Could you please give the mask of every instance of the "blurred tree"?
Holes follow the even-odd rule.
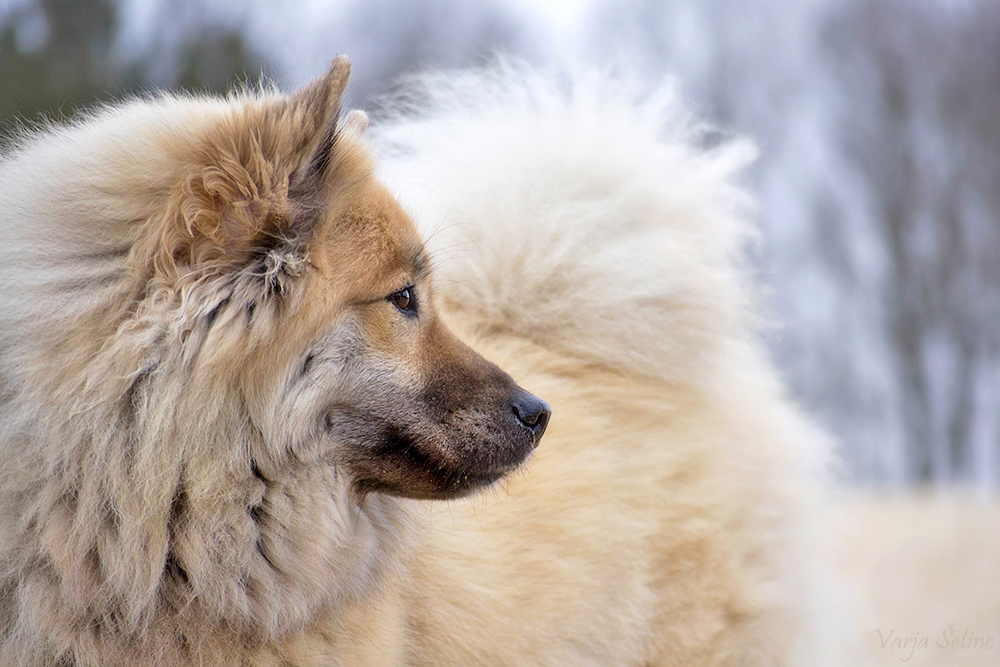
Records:
[[[405,74],[427,69],[466,67],[483,64],[497,52],[518,54],[522,57],[532,57],[535,35],[531,25],[521,19],[508,0],[480,0],[474,3],[463,0],[355,0],[342,3],[327,13],[321,30],[311,30],[311,42],[308,35],[301,35],[307,42],[301,46],[307,60],[311,54],[317,59],[306,69],[310,76],[335,53],[349,53],[354,66],[347,96],[350,102],[359,106],[370,106]],[[296,52],[296,60],[301,62],[303,53]]]
[[[237,80],[256,77],[263,67],[263,59],[248,48],[241,34],[234,29],[204,24],[182,26],[176,33],[185,35],[181,43],[147,51],[136,58],[125,57],[117,48],[121,9],[119,2],[108,0],[39,0],[25,4],[0,17],[0,80],[4,89],[0,99],[0,123],[7,132],[15,119],[34,121],[40,114],[55,118],[65,117],[82,107],[154,87],[151,71],[164,69],[162,60],[169,59],[170,79],[155,84],[217,92],[225,91]],[[162,21],[183,21],[185,14],[163,12]]]
[[[116,28],[114,5],[106,0],[81,0],[75,1],[44,0],[39,3],[26,6],[6,17],[6,23],[0,31],[0,81],[4,82],[4,94],[0,96],[0,117],[6,125],[14,116],[32,120],[41,113],[52,116],[58,116],[79,106],[107,98],[113,88],[118,88],[110,63],[111,48]],[[29,39],[43,42],[25,46],[22,34],[33,31]]]
[[[840,10],[828,25],[827,36],[844,89],[854,103],[842,120],[841,143],[871,185],[869,194],[891,262],[884,294],[886,327],[894,343],[897,379],[908,442],[909,477],[919,481],[982,477],[984,465],[994,476],[1000,432],[987,425],[1000,409],[995,391],[1000,367],[1000,115],[1000,6],[986,1],[948,8],[903,0],[862,0]]]

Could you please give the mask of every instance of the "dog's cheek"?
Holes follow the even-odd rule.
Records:
[[[257,420],[262,432],[263,450],[255,453],[255,458],[265,459],[278,467],[291,456],[299,460],[316,462],[329,456],[324,451],[328,439],[325,418],[334,407],[352,401],[359,383],[357,369],[364,366],[364,346],[350,318],[346,318],[319,341],[293,355],[286,365],[284,376],[268,395],[262,397]]]
[[[325,432],[341,459],[350,462],[360,457],[377,459],[395,450],[409,449],[436,436],[433,425],[427,418],[426,411],[422,410],[416,393],[409,387],[377,374],[369,373],[369,380],[351,386],[351,391],[343,393],[341,400],[330,406],[324,415],[323,422]]]

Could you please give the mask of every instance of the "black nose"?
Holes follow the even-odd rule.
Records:
[[[545,430],[551,414],[550,408],[546,402],[522,390],[518,389],[510,403],[511,410],[519,422],[533,432],[536,443]]]

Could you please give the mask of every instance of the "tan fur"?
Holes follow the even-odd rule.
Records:
[[[824,441],[788,404],[751,331],[746,279],[736,266],[743,231],[728,161],[700,161],[684,142],[665,148],[683,167],[675,174],[651,169],[634,188],[573,169],[586,186],[554,187],[489,150],[472,157],[495,171],[439,180],[433,197],[409,199],[426,216],[453,209],[452,229],[435,243],[468,244],[471,265],[456,264],[432,287],[418,230],[374,175],[362,137],[367,119],[355,113],[336,126],[349,64],[338,58],[326,75],[291,97],[264,91],[215,100],[168,97],[132,102],[22,138],[0,166],[0,311],[0,617],[0,663],[13,667],[421,665],[835,665],[840,654],[826,572],[814,532],[822,524]],[[465,340],[553,404],[552,426],[526,468],[471,499],[439,502],[397,497],[451,498],[511,469],[528,448],[517,424],[506,434],[512,380],[459,341]],[[670,254],[666,266],[618,283],[611,251],[645,223],[665,232],[637,237]],[[574,231],[560,237],[543,205],[524,214],[516,207],[540,192],[579,213],[588,252],[576,252]],[[438,156],[416,143],[417,164],[396,160],[401,173],[440,175]],[[391,296],[412,287],[420,315],[397,311]],[[377,439],[411,443],[378,459]],[[532,234],[508,234],[535,223],[540,246],[522,253]],[[661,185],[676,176],[692,181],[684,196]],[[499,242],[489,242],[494,219],[513,226]],[[623,211],[645,211],[638,224],[613,217]],[[570,261],[565,274],[545,262]],[[579,314],[592,306],[597,325]]]

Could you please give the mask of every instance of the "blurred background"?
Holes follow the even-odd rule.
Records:
[[[864,488],[967,487],[986,497],[1000,486],[1000,3],[995,0],[483,0],[247,0],[0,0],[0,123],[4,134],[43,115],[64,119],[80,108],[130,92],[182,88],[217,92],[264,75],[288,90],[321,73],[335,53],[350,54],[355,67],[347,103],[377,112],[377,101],[404,73],[424,68],[476,65],[498,51],[540,65],[569,60],[628,67],[653,86],[672,76],[695,112],[719,128],[716,136],[749,135],[760,145],[761,157],[746,179],[758,199],[763,238],[756,255],[776,323],[767,339],[795,394],[841,441],[844,477]]]

